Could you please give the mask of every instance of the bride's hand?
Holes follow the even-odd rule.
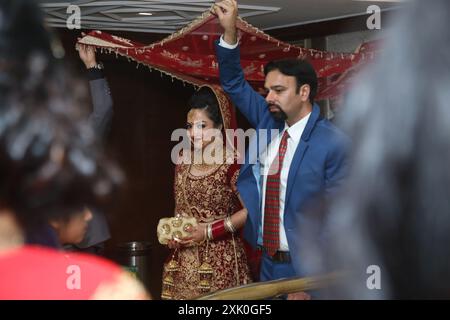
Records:
[[[191,235],[189,238],[190,238],[192,242],[199,244],[205,241],[205,231],[207,227],[207,224],[205,223],[199,223],[196,227],[192,227],[187,230]]]
[[[169,249],[177,249],[181,247],[181,243],[180,245],[179,241],[173,240],[168,240],[168,241],[167,245]]]
[[[193,243],[192,238],[193,237],[184,237],[182,238],[174,238],[173,240],[169,240],[167,244],[167,246],[171,249],[177,249],[182,247],[191,245]]]

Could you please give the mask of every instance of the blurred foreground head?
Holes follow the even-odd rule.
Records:
[[[15,213],[22,225],[30,225],[43,222],[53,218],[64,218],[83,210],[85,206],[93,204],[101,198],[109,195],[122,180],[122,174],[100,151],[96,136],[88,120],[87,92],[84,83],[77,80],[75,76],[64,69],[58,58],[58,46],[56,40],[52,39],[44,26],[40,10],[34,2],[22,0],[1,0],[0,5],[0,206]]]
[[[344,269],[350,274],[330,297],[337,298],[354,298],[358,299],[375,298],[450,298],[450,109],[450,27],[450,2],[445,0],[419,1],[403,10],[385,44],[383,56],[362,78],[347,99],[346,109],[342,116],[341,125],[353,139],[353,151],[350,177],[342,195],[334,205],[331,215],[327,218],[326,241],[328,249],[320,259],[310,250],[308,260],[318,262],[313,267],[319,268],[321,264],[329,270]],[[380,283],[374,276],[379,269]]]

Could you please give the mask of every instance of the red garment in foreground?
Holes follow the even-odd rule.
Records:
[[[85,254],[67,253],[56,251],[42,247],[32,246],[25,246],[18,249],[0,253],[0,300],[68,300],[107,299],[143,299],[148,296],[142,286],[134,279],[119,267],[109,261]]]
[[[181,30],[158,42],[146,45],[99,31],[92,31],[78,42],[91,45],[128,58],[138,63],[163,72],[178,79],[195,85],[210,84],[218,84],[218,65],[215,55],[214,43],[222,33],[217,17],[206,11],[202,16]],[[377,42],[373,42],[362,45],[355,53],[337,53],[308,49],[282,42],[270,36],[250,25],[242,19],[238,19],[237,25],[240,39],[241,61],[246,78],[256,90],[262,92],[264,81],[263,67],[269,61],[282,58],[304,58],[310,61],[318,74],[319,84],[317,100],[337,97],[346,92],[354,77],[362,67],[374,59],[379,46]]]

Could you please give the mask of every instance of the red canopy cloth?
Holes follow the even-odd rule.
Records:
[[[218,65],[215,55],[214,41],[222,34],[222,29],[216,16],[208,11],[184,28],[162,40],[153,44],[145,45],[100,31],[93,31],[81,39],[79,43],[95,46],[110,53],[126,57],[140,64],[146,65],[151,69],[156,69],[173,77],[197,86],[208,84],[218,84]],[[303,58],[311,62],[317,73],[319,80],[319,84],[317,100],[336,98],[346,91],[356,73],[376,56],[378,46],[373,43],[364,44],[354,53],[337,53],[303,48],[280,41],[268,35],[239,18],[237,24],[239,34],[241,53],[241,62],[246,78],[256,90],[262,92],[264,81],[263,67],[269,61],[282,58]]]

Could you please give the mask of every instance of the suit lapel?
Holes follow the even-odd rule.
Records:
[[[294,157],[291,164],[288,176],[286,195],[285,203],[288,203],[290,195],[292,191],[292,186],[295,180],[296,175],[304,155],[309,145],[308,143],[301,140],[298,145],[294,155]]]
[[[295,179],[301,163],[306,152],[309,146],[308,142],[310,138],[312,132],[317,122],[320,118],[320,109],[317,104],[314,104],[312,111],[302,135],[299,143],[296,150],[291,164],[288,176],[285,204],[287,204],[290,196]]]
[[[320,108],[315,104],[298,146],[296,151],[289,171],[285,204],[288,200],[292,191],[292,187],[295,180],[296,174],[299,169],[300,165],[309,145],[308,141],[312,132],[312,131],[320,117]],[[263,128],[262,127],[258,128],[255,136],[250,139],[250,143],[258,144],[258,139],[257,135],[261,129],[266,129],[270,131],[266,134],[267,139],[266,148],[274,136],[271,136],[271,129],[284,130],[284,122],[280,122],[269,119],[266,123],[267,125]],[[252,166],[256,163],[256,158],[261,151],[258,147],[256,154],[250,155],[246,151],[245,160],[245,164],[242,165],[240,172],[240,176],[247,176],[252,175],[255,179],[257,184],[259,184],[259,177],[254,177],[253,172],[247,172],[247,170],[251,170]],[[254,191],[258,193],[258,190]]]

